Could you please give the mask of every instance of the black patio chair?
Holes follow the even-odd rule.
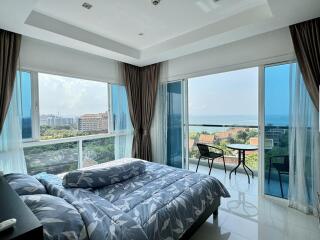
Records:
[[[278,174],[280,187],[282,199],[284,196],[283,191],[282,180],[281,175],[289,175],[289,156],[287,155],[276,155],[278,156],[273,156],[269,158],[269,166],[268,181],[268,185],[270,182],[271,168],[273,168],[277,170]],[[274,161],[277,159],[279,161]]]
[[[222,158],[223,159],[225,174],[226,172],[226,168],[224,156],[224,152],[222,149],[213,146],[200,143],[197,143],[197,146],[200,154],[197,166],[196,171],[197,172],[199,164],[201,159],[208,159],[209,173],[210,176],[212,168],[213,164],[213,161],[218,158]],[[210,165],[210,161],[211,159],[211,163]]]

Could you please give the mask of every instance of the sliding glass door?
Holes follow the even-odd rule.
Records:
[[[289,166],[289,146],[288,142],[289,120],[290,83],[291,63],[284,63],[282,64],[272,65],[264,67],[264,167],[265,175],[264,184],[264,193],[270,195],[282,198],[288,198]]]
[[[168,113],[167,122],[168,129],[167,130],[167,162],[169,166],[181,168],[183,167],[184,152],[183,141],[184,106],[183,101],[183,81],[176,81],[178,82],[167,83],[167,104],[168,102],[167,109]]]

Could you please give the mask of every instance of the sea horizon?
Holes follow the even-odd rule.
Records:
[[[216,125],[221,125],[244,126],[252,126],[256,128],[258,127],[258,115],[189,115],[189,124]],[[285,126],[289,125],[288,124],[288,116],[284,115],[268,115],[265,119],[265,125]],[[189,126],[189,132],[200,132],[205,131],[211,133],[227,131],[226,130],[231,127],[211,127],[193,126]]]

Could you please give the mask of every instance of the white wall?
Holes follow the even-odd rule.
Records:
[[[23,37],[22,40],[20,56],[20,67],[23,69],[66,76],[113,83],[122,83],[122,78],[120,77],[119,62],[109,59],[89,54],[79,51],[45,42],[27,37]]]
[[[233,70],[250,67],[257,66],[261,64],[268,64],[283,61],[294,58],[294,52],[289,30],[288,28],[278,30],[274,31],[246,39],[235,42],[225,45],[193,54],[181,57],[165,62],[160,75],[161,81],[171,81],[204,75]]]
[[[164,63],[160,76],[161,81],[170,81],[227,71],[243,68],[256,66],[260,64],[266,64],[279,62],[294,58],[294,53],[289,30],[288,28],[282,29],[260,35],[221,46],[171,60]],[[115,83],[123,83],[121,76],[119,62],[68,48],[48,43],[23,36],[20,56],[21,68],[31,70],[79,78]]]

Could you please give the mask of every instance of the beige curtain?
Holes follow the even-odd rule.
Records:
[[[134,134],[132,148],[132,157],[138,158],[150,161],[152,161],[152,152],[150,132],[151,125],[154,112],[157,90],[159,77],[160,63],[139,68],[125,63],[123,67],[124,79],[126,87],[128,99],[128,105],[131,119],[134,130]]]
[[[21,35],[0,29],[0,133],[1,133],[11,99],[12,94],[14,86],[15,79],[17,68],[18,57],[20,52],[21,39]]]
[[[317,110],[319,111],[319,95],[320,73],[320,17],[315,19],[300,23],[290,26],[290,30],[293,43],[298,62],[306,87]]]

